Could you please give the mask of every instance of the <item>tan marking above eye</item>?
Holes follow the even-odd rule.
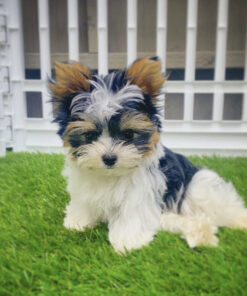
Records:
[[[151,121],[148,117],[147,115],[139,113],[140,114],[136,114],[135,112],[127,112],[123,114],[120,121],[120,126],[121,130],[146,130],[152,132],[153,130],[153,132],[157,130],[157,128]]]
[[[69,133],[71,131],[77,130],[81,129],[81,130],[83,133],[91,131],[97,130],[96,124],[90,121],[73,121],[68,124],[65,130],[65,132]]]
[[[94,123],[90,121],[73,121],[68,124],[62,137],[64,144],[65,147],[70,146],[69,142],[69,138],[77,133],[77,134],[81,134],[93,131],[97,131],[97,127],[96,127],[95,123]]]

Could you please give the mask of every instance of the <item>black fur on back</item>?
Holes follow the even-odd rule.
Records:
[[[181,155],[173,152],[165,147],[165,156],[160,159],[160,169],[166,177],[167,183],[167,189],[163,197],[163,200],[169,210],[172,208],[174,204],[177,204],[177,212],[180,212],[185,195],[187,187],[191,180],[194,175],[198,170],[188,159]],[[183,189],[180,195],[178,194],[183,185]]]

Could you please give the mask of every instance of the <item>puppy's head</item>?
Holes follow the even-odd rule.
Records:
[[[140,165],[144,159],[154,153],[156,146],[159,141],[161,125],[158,104],[158,96],[165,79],[162,75],[160,61],[156,58],[144,58],[136,61],[126,70],[114,72],[103,77],[91,74],[89,69],[77,63],[67,64],[56,64],[55,68],[56,74],[56,81],[51,81],[49,86],[52,93],[55,116],[55,120],[59,125],[58,133],[61,137],[65,146],[69,147],[69,153],[72,159],[78,163],[81,167],[100,171],[104,174],[121,174]]]

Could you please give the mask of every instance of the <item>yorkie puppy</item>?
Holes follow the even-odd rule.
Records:
[[[198,169],[182,155],[174,153],[164,146],[162,138],[163,117],[162,106],[164,102],[159,93],[165,81],[161,71],[161,63],[157,57],[137,59],[130,67],[122,71],[116,71],[105,76],[93,75],[88,68],[78,63],[66,64],[55,64],[56,81],[50,81],[49,85],[53,99],[55,119],[59,126],[58,134],[60,135],[67,150],[67,157],[64,172],[68,182],[67,189],[71,198],[70,202],[67,206],[64,224],[66,228],[82,231],[88,227],[93,227],[100,221],[108,223],[110,243],[117,252],[136,249],[148,244],[160,229],[182,234],[189,246],[208,245],[216,246],[218,240],[216,236],[217,227],[247,228],[247,209],[231,183],[227,183],[214,172],[205,168]]]

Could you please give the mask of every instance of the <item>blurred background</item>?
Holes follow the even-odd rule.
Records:
[[[70,60],[78,60],[100,74],[104,74],[125,67],[138,57],[158,55],[162,61],[162,71],[170,74],[168,82],[163,86],[166,93],[165,108],[165,144],[174,150],[189,154],[247,155],[247,32],[246,28],[247,12],[247,0],[104,0],[0,0],[0,47],[1,51],[0,64],[1,69],[0,110],[0,154],[3,155],[7,149],[17,151],[37,151],[52,152],[61,151],[62,144],[56,133],[56,125],[49,123],[52,119],[52,108],[47,102],[49,95],[46,86],[47,77],[52,74],[55,61],[66,62]]]

